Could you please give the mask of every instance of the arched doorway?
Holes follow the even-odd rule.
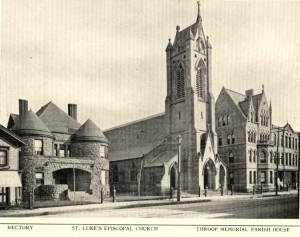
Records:
[[[88,192],[90,191],[91,181],[91,175],[89,172],[79,169],[65,168],[67,169],[61,169],[53,172],[53,179],[55,184],[64,184],[68,185],[68,189],[72,191],[74,191],[74,182],[75,184],[75,191],[83,191]],[[74,175],[75,177],[75,183],[74,180]]]
[[[176,184],[176,170],[175,165],[173,165],[170,171],[170,188],[176,189],[177,185]]]
[[[225,184],[225,170],[223,166],[224,165],[220,165],[219,176],[219,183],[223,188]]]
[[[215,189],[215,179],[216,171],[214,163],[210,158],[205,165],[204,168],[204,188],[213,189]]]

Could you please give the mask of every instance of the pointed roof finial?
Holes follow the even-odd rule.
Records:
[[[198,9],[197,20],[197,22],[198,24],[201,19],[202,21],[200,14],[200,3],[201,2],[197,1]]]

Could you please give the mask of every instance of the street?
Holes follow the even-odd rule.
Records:
[[[263,197],[235,198],[213,199],[209,202],[196,203],[147,207],[133,208],[124,208],[108,210],[102,210],[100,209],[92,211],[86,211],[71,213],[65,213],[43,216],[44,217],[84,217],[91,218],[95,217],[140,218],[200,218],[204,219],[215,218],[234,218],[257,219],[269,219],[276,218],[281,219],[286,218],[288,219],[299,218],[298,207],[298,194],[291,194],[293,195]]]

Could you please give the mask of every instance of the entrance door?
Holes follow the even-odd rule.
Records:
[[[176,189],[176,171],[174,165],[171,169],[170,174],[170,188]]]
[[[215,166],[212,160],[210,158],[209,160],[206,164],[204,168],[204,188],[213,189],[215,189],[215,177],[216,173]]]

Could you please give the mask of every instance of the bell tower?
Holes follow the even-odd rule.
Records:
[[[170,38],[166,48],[167,82],[167,94],[165,102],[165,120],[166,136],[174,138],[180,135],[183,139],[182,150],[183,148],[182,157],[183,161],[182,168],[183,182],[186,190],[192,190],[194,185],[198,187],[197,182],[193,177],[198,175],[199,171],[198,165],[199,155],[201,151],[201,138],[209,133],[212,139],[213,149],[217,154],[217,138],[215,130],[215,115],[214,98],[212,94],[211,56],[212,48],[208,37],[206,37],[203,28],[199,1],[196,22],[188,27],[182,30],[177,25],[175,37],[173,44]]]

